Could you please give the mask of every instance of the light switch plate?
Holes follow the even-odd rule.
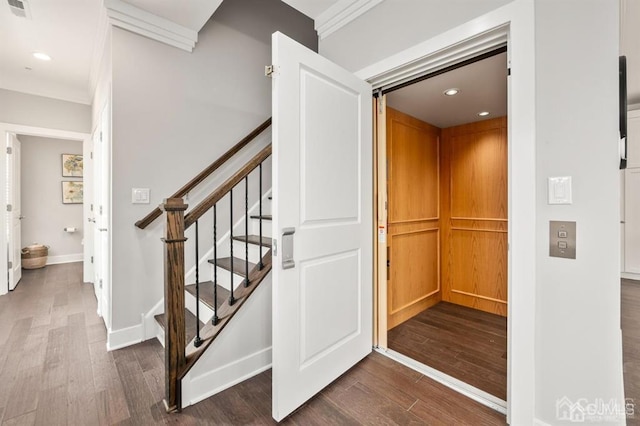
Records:
[[[558,257],[572,259],[576,259],[576,222],[560,221],[550,221],[549,255],[552,257]]]
[[[552,177],[548,178],[548,204],[552,205],[555,204],[572,204],[572,179],[569,175],[565,177]]]
[[[132,203],[135,204],[149,204],[150,202],[150,189],[148,188],[132,188]]]

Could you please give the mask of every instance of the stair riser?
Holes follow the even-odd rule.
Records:
[[[219,267],[218,266],[217,277],[217,283],[223,287],[228,290],[230,289],[231,278],[231,274],[229,270]],[[244,278],[238,274],[234,273],[234,289],[238,287],[244,280]],[[211,267],[212,273],[213,278],[213,264]]]
[[[249,257],[249,261],[252,263],[257,264],[261,258],[260,249],[259,245],[252,244],[248,244]],[[241,241],[234,240],[234,257],[244,259],[245,253],[245,243]],[[264,256],[271,247],[262,246],[262,256]],[[224,256],[219,256],[220,258]]]
[[[205,304],[201,302],[199,303],[200,313],[200,321],[205,322],[210,321],[214,314],[214,311]],[[195,296],[185,290],[185,307],[192,313],[196,316],[196,300]]]
[[[272,237],[272,221],[268,220],[263,220],[263,226],[262,233],[263,231],[263,236],[268,237]],[[259,235],[259,225],[260,219],[251,219],[250,226],[249,225],[250,234]]]

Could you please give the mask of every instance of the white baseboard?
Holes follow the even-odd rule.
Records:
[[[62,264],[67,263],[82,262],[84,258],[83,253],[76,253],[78,254],[73,254],[54,256],[50,256],[48,257],[46,265]]]
[[[144,339],[144,328],[142,324],[139,324],[134,326],[118,330],[108,330],[107,341],[107,350],[110,351],[126,347],[142,342]]]
[[[216,394],[256,375],[270,368],[272,361],[272,348],[268,347],[245,357],[194,378],[187,374],[182,382],[182,397],[184,406],[192,405]],[[218,384],[212,389],[213,383]]]
[[[640,280],[640,274],[639,274],[623,272],[621,274],[621,278],[633,280]]]

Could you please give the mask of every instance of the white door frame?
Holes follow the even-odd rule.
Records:
[[[535,62],[534,7],[532,0],[517,0],[513,2],[356,72],[357,76],[370,82],[375,89],[394,85],[437,70],[493,49],[507,41],[509,64],[511,73],[508,84],[508,148],[509,152],[508,181],[509,205],[508,300],[508,323],[507,420],[510,424],[533,424],[535,416],[535,361],[534,357],[535,341],[535,261],[536,237],[535,233],[536,213],[535,122]]]
[[[7,123],[0,123],[0,135],[5,142],[0,150],[0,164],[5,165],[7,160],[6,145],[7,135],[11,133],[33,136],[80,141],[82,141],[84,146],[90,146],[91,136],[89,133],[85,133],[29,126]],[[0,234],[0,277],[8,277],[7,262],[3,260],[7,259],[7,233],[4,229]],[[1,173],[0,176],[0,196],[1,216],[3,225],[5,228],[9,217],[5,207],[7,204],[6,183],[6,173]],[[0,280],[0,296],[8,293],[8,285]],[[84,251],[85,258],[87,255],[88,248],[85,244]],[[87,221],[86,210],[83,215],[83,221]],[[83,178],[85,182],[91,177],[86,176]],[[84,279],[86,283],[89,277],[85,275]]]

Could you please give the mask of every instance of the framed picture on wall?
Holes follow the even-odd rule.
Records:
[[[62,177],[83,177],[83,156],[76,154],[62,154]]]
[[[62,204],[83,204],[83,181],[62,181]]]

